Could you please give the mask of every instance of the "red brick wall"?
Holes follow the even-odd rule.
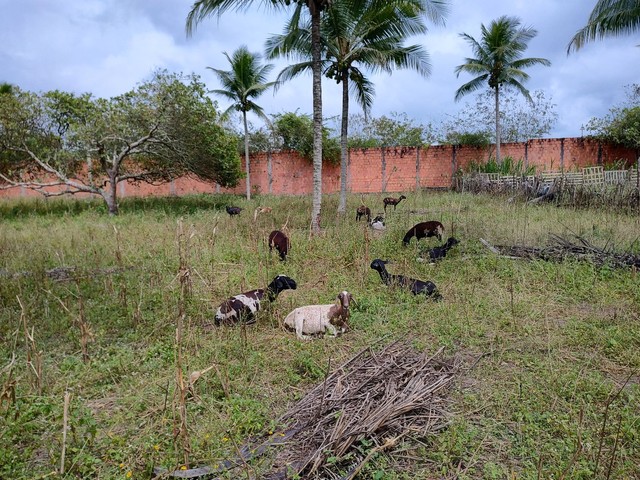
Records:
[[[349,155],[347,182],[349,191],[357,193],[412,191],[418,188],[445,188],[451,186],[451,178],[458,168],[464,169],[472,162],[485,162],[495,154],[495,148],[455,147],[448,145],[440,145],[426,148],[404,147],[377,149],[352,149]],[[628,166],[636,162],[636,154],[633,150],[607,145],[602,145],[597,141],[579,138],[564,138],[560,139],[537,139],[522,143],[507,143],[501,145],[501,154],[536,167],[536,172],[559,170],[569,170],[601,164],[609,164],[619,159],[624,159]],[[312,190],[313,165],[310,160],[304,159],[294,152],[280,152],[271,154],[264,153],[255,155],[251,158],[251,184],[253,193],[269,193],[281,195],[311,194]],[[118,189],[119,196],[180,195],[194,193],[226,193],[243,194],[246,188],[244,179],[234,189],[226,189],[188,177],[184,177],[162,186],[121,184]],[[323,193],[337,193],[340,188],[340,166],[324,164],[323,169]],[[34,196],[39,194],[27,189],[19,187],[0,191],[0,197],[15,196]]]

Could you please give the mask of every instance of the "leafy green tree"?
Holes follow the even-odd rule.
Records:
[[[602,118],[594,118],[590,120],[586,127],[588,131],[592,132],[595,137],[640,151],[640,85],[636,84],[627,87],[627,98],[625,104],[611,108],[608,114]]]
[[[530,101],[522,98],[514,89],[507,88],[502,90],[500,98],[500,129],[502,142],[519,142],[534,138],[540,138],[549,133],[557,121],[558,115],[555,109],[556,105],[548,99],[543,91],[537,90],[530,93]],[[483,137],[488,142],[495,142],[495,129],[493,133],[487,126],[492,124],[495,118],[495,105],[492,91],[485,91],[476,95],[474,102],[465,104],[461,111],[443,123],[442,132],[443,143],[462,144],[468,144],[469,135]],[[467,137],[466,141],[461,141],[463,136]]]
[[[273,86],[275,82],[266,82],[267,76],[274,66],[270,64],[260,65],[261,55],[248,52],[247,46],[242,46],[235,51],[231,57],[225,52],[224,53],[232,69],[228,71],[209,67],[217,76],[223,88],[212,91],[234,102],[227,110],[225,114],[230,110],[234,109],[242,113],[244,130],[244,142],[246,177],[246,197],[249,201],[251,194],[250,179],[249,142],[247,119],[247,112],[253,112],[268,122],[268,118],[264,113],[262,108],[253,101],[268,89]]]
[[[634,33],[640,29],[640,1],[636,0],[598,0],[591,13],[587,22],[586,26],[578,31],[571,40],[567,48],[567,54],[573,50],[577,51],[590,41]]]
[[[0,83],[0,95],[3,94],[10,94],[14,92],[14,87],[13,85],[9,83],[3,82],[4,83]]]
[[[437,140],[436,132],[431,124],[426,125],[417,124],[404,113],[391,112],[390,116],[383,116],[375,118],[368,118],[361,114],[352,115],[349,120],[352,130],[349,139],[349,148],[366,148],[408,146],[418,147],[430,144]]]
[[[103,198],[110,214],[118,214],[117,185],[125,181],[161,183],[186,174],[194,174],[203,179],[215,181],[224,186],[235,186],[241,175],[236,139],[221,126],[215,104],[209,98],[205,87],[198,77],[157,72],[153,78],[127,93],[110,99],[93,98],[90,94],[79,95],[57,91],[38,94],[17,89],[13,95],[0,95],[0,176],[6,187],[25,186],[48,196],[81,193],[96,195]]]
[[[455,71],[458,76],[463,72],[478,76],[463,85],[456,91],[455,100],[459,100],[464,96],[481,88],[487,83],[494,94],[495,114],[496,149],[496,161],[500,163],[500,144],[501,140],[499,99],[502,86],[510,86],[516,89],[527,99],[531,99],[529,92],[522,83],[530,77],[523,69],[539,64],[549,66],[550,62],[543,58],[521,58],[527,47],[529,41],[537,35],[537,31],[530,27],[523,27],[519,18],[503,16],[491,22],[488,28],[481,24],[481,39],[477,40],[466,33],[460,34],[471,46],[474,57],[466,59],[464,64],[457,66]]]
[[[321,79],[322,75],[321,66],[321,36],[320,31],[321,13],[330,6],[331,0],[264,0],[260,2],[265,7],[282,8],[292,3],[307,6],[311,17],[312,71],[313,111],[313,163],[314,167],[313,180],[313,194],[311,218],[311,229],[316,232],[320,230],[320,220],[322,197],[322,149],[323,127]],[[187,16],[186,25],[187,34],[191,34],[198,23],[213,14],[220,15],[230,9],[246,9],[254,4],[254,0],[196,0]]]
[[[366,71],[374,72],[383,71],[391,73],[393,68],[411,68],[426,77],[430,70],[427,52],[419,45],[403,46],[405,39],[412,35],[425,33],[427,29],[421,17],[426,13],[438,24],[444,21],[444,2],[428,0],[404,0],[391,2],[376,0],[337,0],[322,18],[321,28],[322,42],[322,67],[324,74],[342,85],[341,160],[341,189],[338,213],[346,212],[346,189],[348,142],[349,96],[350,89],[367,116],[373,103],[374,88],[372,83],[365,75]],[[308,19],[301,19],[301,7],[297,7],[283,34],[272,36],[267,42],[267,55],[271,58],[283,56],[300,62],[285,68],[277,78],[281,81],[286,81],[310,69],[312,65],[311,25]]]
[[[274,135],[279,141],[279,148],[283,150],[292,150],[296,151],[303,157],[309,159],[313,159],[313,121],[310,116],[298,114],[294,112],[288,112],[286,113],[273,115],[273,127]],[[336,164],[340,157],[340,147],[336,138],[330,136],[330,130],[327,128],[323,128],[323,161]]]

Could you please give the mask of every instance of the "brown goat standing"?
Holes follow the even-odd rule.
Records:
[[[357,208],[356,215],[356,221],[358,221],[364,216],[366,216],[368,222],[372,221],[371,220],[371,212],[369,208],[364,205],[362,205]]]
[[[269,248],[271,254],[273,247],[277,250],[282,261],[286,260],[286,257],[290,248],[290,241],[288,237],[282,232],[278,230],[275,230],[270,233],[268,240]]]
[[[399,198],[387,197],[386,196],[383,200],[385,213],[386,213],[386,209],[388,205],[393,205],[395,210],[397,205],[404,199],[406,199],[407,198],[403,195],[402,194]]]
[[[403,239],[404,246],[409,245],[411,238],[415,236],[418,241],[422,238],[437,237],[440,242],[444,231],[444,227],[442,223],[438,221],[428,221],[426,222],[422,222],[415,225],[406,233]]]

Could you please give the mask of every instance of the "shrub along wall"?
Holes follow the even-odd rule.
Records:
[[[368,193],[409,191],[421,188],[446,188],[451,185],[453,176],[458,169],[465,169],[472,162],[485,162],[495,154],[495,148],[457,147],[446,144],[424,148],[406,147],[355,149],[350,150],[347,179],[348,191],[355,193]],[[595,140],[579,138],[561,138],[557,139],[538,139],[520,143],[506,143],[501,145],[501,156],[511,156],[515,161],[522,160],[525,166],[535,166],[536,172],[574,170],[589,166],[606,165],[622,160],[629,166],[635,163],[639,153],[631,149],[601,143]],[[253,193],[288,194],[295,195],[311,193],[313,168],[310,160],[303,159],[296,152],[259,153],[251,158],[251,182]],[[215,192],[243,194],[246,188],[243,180],[235,189],[226,189],[185,176],[162,186],[120,184],[119,196],[181,195],[193,193],[211,193]],[[323,169],[323,193],[335,193],[340,191],[340,166],[324,164]],[[39,194],[24,188],[0,190],[0,196],[35,196]]]

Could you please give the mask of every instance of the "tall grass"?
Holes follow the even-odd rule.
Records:
[[[410,335],[416,346],[433,353],[444,344],[449,355],[463,355],[469,366],[453,395],[451,426],[435,437],[405,441],[401,457],[377,455],[362,473],[362,478],[640,478],[639,401],[640,283],[636,272],[601,268],[575,261],[556,263],[499,258],[482,247],[480,236],[495,244],[545,245],[549,233],[583,236],[595,244],[624,250],[635,244],[640,218],[605,210],[573,210],[547,205],[533,206],[492,197],[447,193],[408,193],[408,201],[387,215],[387,232],[377,237],[353,220],[361,195],[349,197],[348,218],[336,217],[338,196],[325,196],[322,234],[309,236],[310,198],[258,196],[250,202],[235,196],[202,196],[122,201],[120,217],[111,218],[96,203],[83,201],[9,202],[1,203],[0,270],[0,478],[41,478],[59,470],[63,450],[65,478],[149,478],[153,467],[179,468],[185,462],[213,465],[231,455],[247,436],[276,430],[274,420],[324,376],[328,364],[338,365],[364,347]],[[301,342],[281,327],[282,318],[294,307],[311,303],[329,303],[346,287],[358,302],[352,314],[352,331],[339,338]],[[298,290],[283,292],[249,328],[211,327],[215,306],[229,295],[265,285],[280,272],[297,280]],[[432,241],[402,247],[401,238],[414,222],[439,219],[462,243],[435,267],[415,260]],[[434,281],[445,298],[437,304],[384,287],[369,265],[374,258],[390,259],[389,271]],[[194,372],[205,372],[186,393],[186,431],[174,437],[177,367],[187,379]],[[286,225],[293,245],[286,264],[269,255],[266,239],[270,231]],[[223,208],[228,202],[246,208],[239,217],[228,217]],[[382,195],[371,195],[364,198],[374,212],[382,207]],[[252,218],[256,205],[273,206],[273,213]],[[184,314],[179,349],[176,343],[176,318]],[[52,278],[52,269],[68,268],[71,276]],[[189,270],[190,295],[184,295],[184,278],[185,264]],[[62,430],[65,419],[68,427],[64,449]],[[186,235],[189,249],[177,248]],[[32,366],[37,354],[39,364],[37,377]],[[71,394],[65,416],[65,394]]]

